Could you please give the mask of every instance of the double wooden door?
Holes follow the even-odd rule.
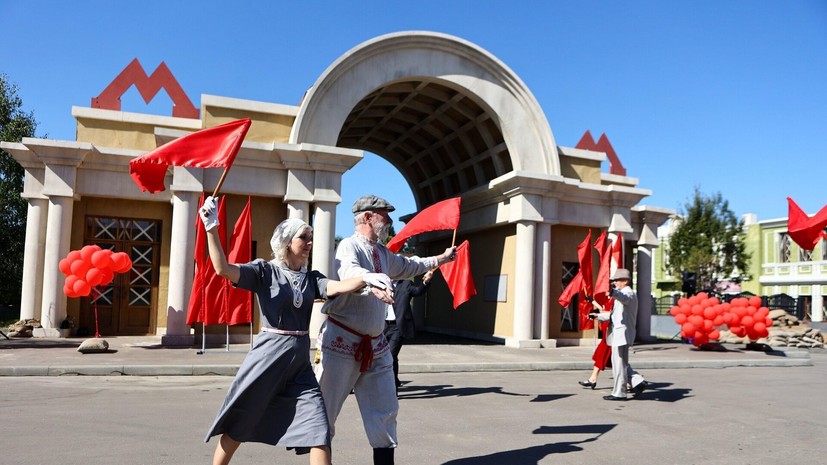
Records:
[[[156,324],[161,231],[161,220],[154,220],[92,216],[87,216],[85,222],[84,245],[94,244],[114,252],[126,252],[132,260],[132,267],[128,272],[116,274],[112,282],[105,286],[96,286],[88,297],[81,301],[81,320],[79,326],[87,328],[91,336],[97,331],[103,336],[155,334]]]

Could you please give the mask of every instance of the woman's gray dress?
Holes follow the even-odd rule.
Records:
[[[330,445],[330,434],[323,399],[309,360],[310,340],[308,335],[285,335],[261,331],[239,369],[229,389],[223,405],[206,437],[205,442],[215,435],[225,433],[235,440],[242,442],[257,442],[293,448]],[[261,307],[261,326],[293,331],[308,331],[314,298],[326,298],[327,278],[315,270],[307,273],[294,272],[260,259],[240,266],[242,272],[236,287],[255,292]],[[302,292],[298,302],[293,290],[295,282]]]

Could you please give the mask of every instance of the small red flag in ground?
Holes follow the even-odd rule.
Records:
[[[200,219],[196,217],[196,243],[194,257],[196,267],[187,314],[187,324],[191,325],[199,321],[207,326],[226,322],[227,295],[224,284],[225,279],[216,273],[207,251],[206,234]],[[222,246],[226,243],[226,215],[223,198],[218,204],[219,223],[219,235]],[[199,207],[203,204],[203,193]]]
[[[460,214],[461,198],[457,197],[438,202],[424,209],[412,218],[387,244],[387,248],[395,253],[400,250],[408,238],[420,233],[439,230],[453,229],[457,229],[460,219]]]
[[[456,247],[456,259],[452,262],[445,263],[439,267],[453,296],[453,305],[455,309],[468,300],[477,293],[471,273],[469,244],[467,240]]]
[[[827,238],[827,234],[824,233],[824,228],[827,227],[827,206],[823,207],[815,216],[810,217],[788,196],[788,233],[795,243],[805,250],[812,251],[818,243],[822,237]]]
[[[130,175],[141,190],[156,193],[165,190],[164,179],[168,166],[178,166],[204,168],[221,167],[228,167],[232,165],[251,123],[250,119],[246,118],[192,133],[169,142],[135,159],[130,162]]]
[[[230,250],[227,257],[229,263],[249,263],[252,259],[251,200],[248,196],[248,201],[237,221],[230,239]],[[228,326],[252,322],[252,301],[253,293],[232,286],[229,280],[225,280],[225,288],[228,296],[227,321]]]

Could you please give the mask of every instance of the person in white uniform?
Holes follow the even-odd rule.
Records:
[[[362,293],[345,294],[324,303],[321,311],[329,316],[320,329],[317,346],[322,354],[316,368],[316,376],[319,382],[327,411],[331,434],[335,435],[335,424],[343,404],[352,390],[357,400],[368,440],[373,449],[374,465],[392,465],[397,444],[397,419],[398,405],[392,359],[388,343],[383,333],[388,303],[392,303],[392,284],[389,280],[384,286],[371,285]],[[341,281],[371,273],[381,273],[393,280],[411,278],[455,259],[457,247],[448,247],[441,255],[424,258],[415,256],[407,257],[390,252],[383,243],[387,238],[392,221],[388,214],[396,209],[387,200],[369,194],[358,199],[352,206],[356,233],[340,242],[335,257],[334,272]]]
[[[635,396],[644,390],[646,385],[642,375],[633,370],[629,363],[629,349],[635,341],[638,304],[636,292],[630,287],[631,275],[628,269],[618,269],[610,279],[611,289],[606,295],[614,300],[614,305],[611,310],[590,315],[590,317],[596,316],[600,321],[610,321],[606,339],[607,343],[612,349],[611,358],[614,383],[611,395],[604,396],[604,400],[617,401],[627,401],[627,383],[629,383]]]

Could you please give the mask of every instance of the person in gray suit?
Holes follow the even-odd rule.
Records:
[[[628,269],[618,269],[610,279],[611,290],[607,293],[608,297],[614,298],[614,305],[611,310],[589,315],[592,318],[596,317],[599,321],[610,321],[606,342],[612,349],[611,358],[614,381],[612,395],[603,396],[605,400],[618,401],[627,401],[627,383],[629,383],[634,394],[640,394],[646,386],[642,376],[633,370],[629,363],[629,348],[634,342],[636,331],[636,325],[638,305],[638,299],[635,291],[630,287],[631,275]]]
[[[420,296],[425,294],[433,274],[434,270],[429,270],[421,278],[398,280],[394,281],[394,303],[388,306],[384,333],[389,345],[393,360],[393,369],[397,389],[402,384],[398,377],[399,369],[398,358],[404,339],[412,339],[415,334],[415,325],[412,307],[412,297]]]

